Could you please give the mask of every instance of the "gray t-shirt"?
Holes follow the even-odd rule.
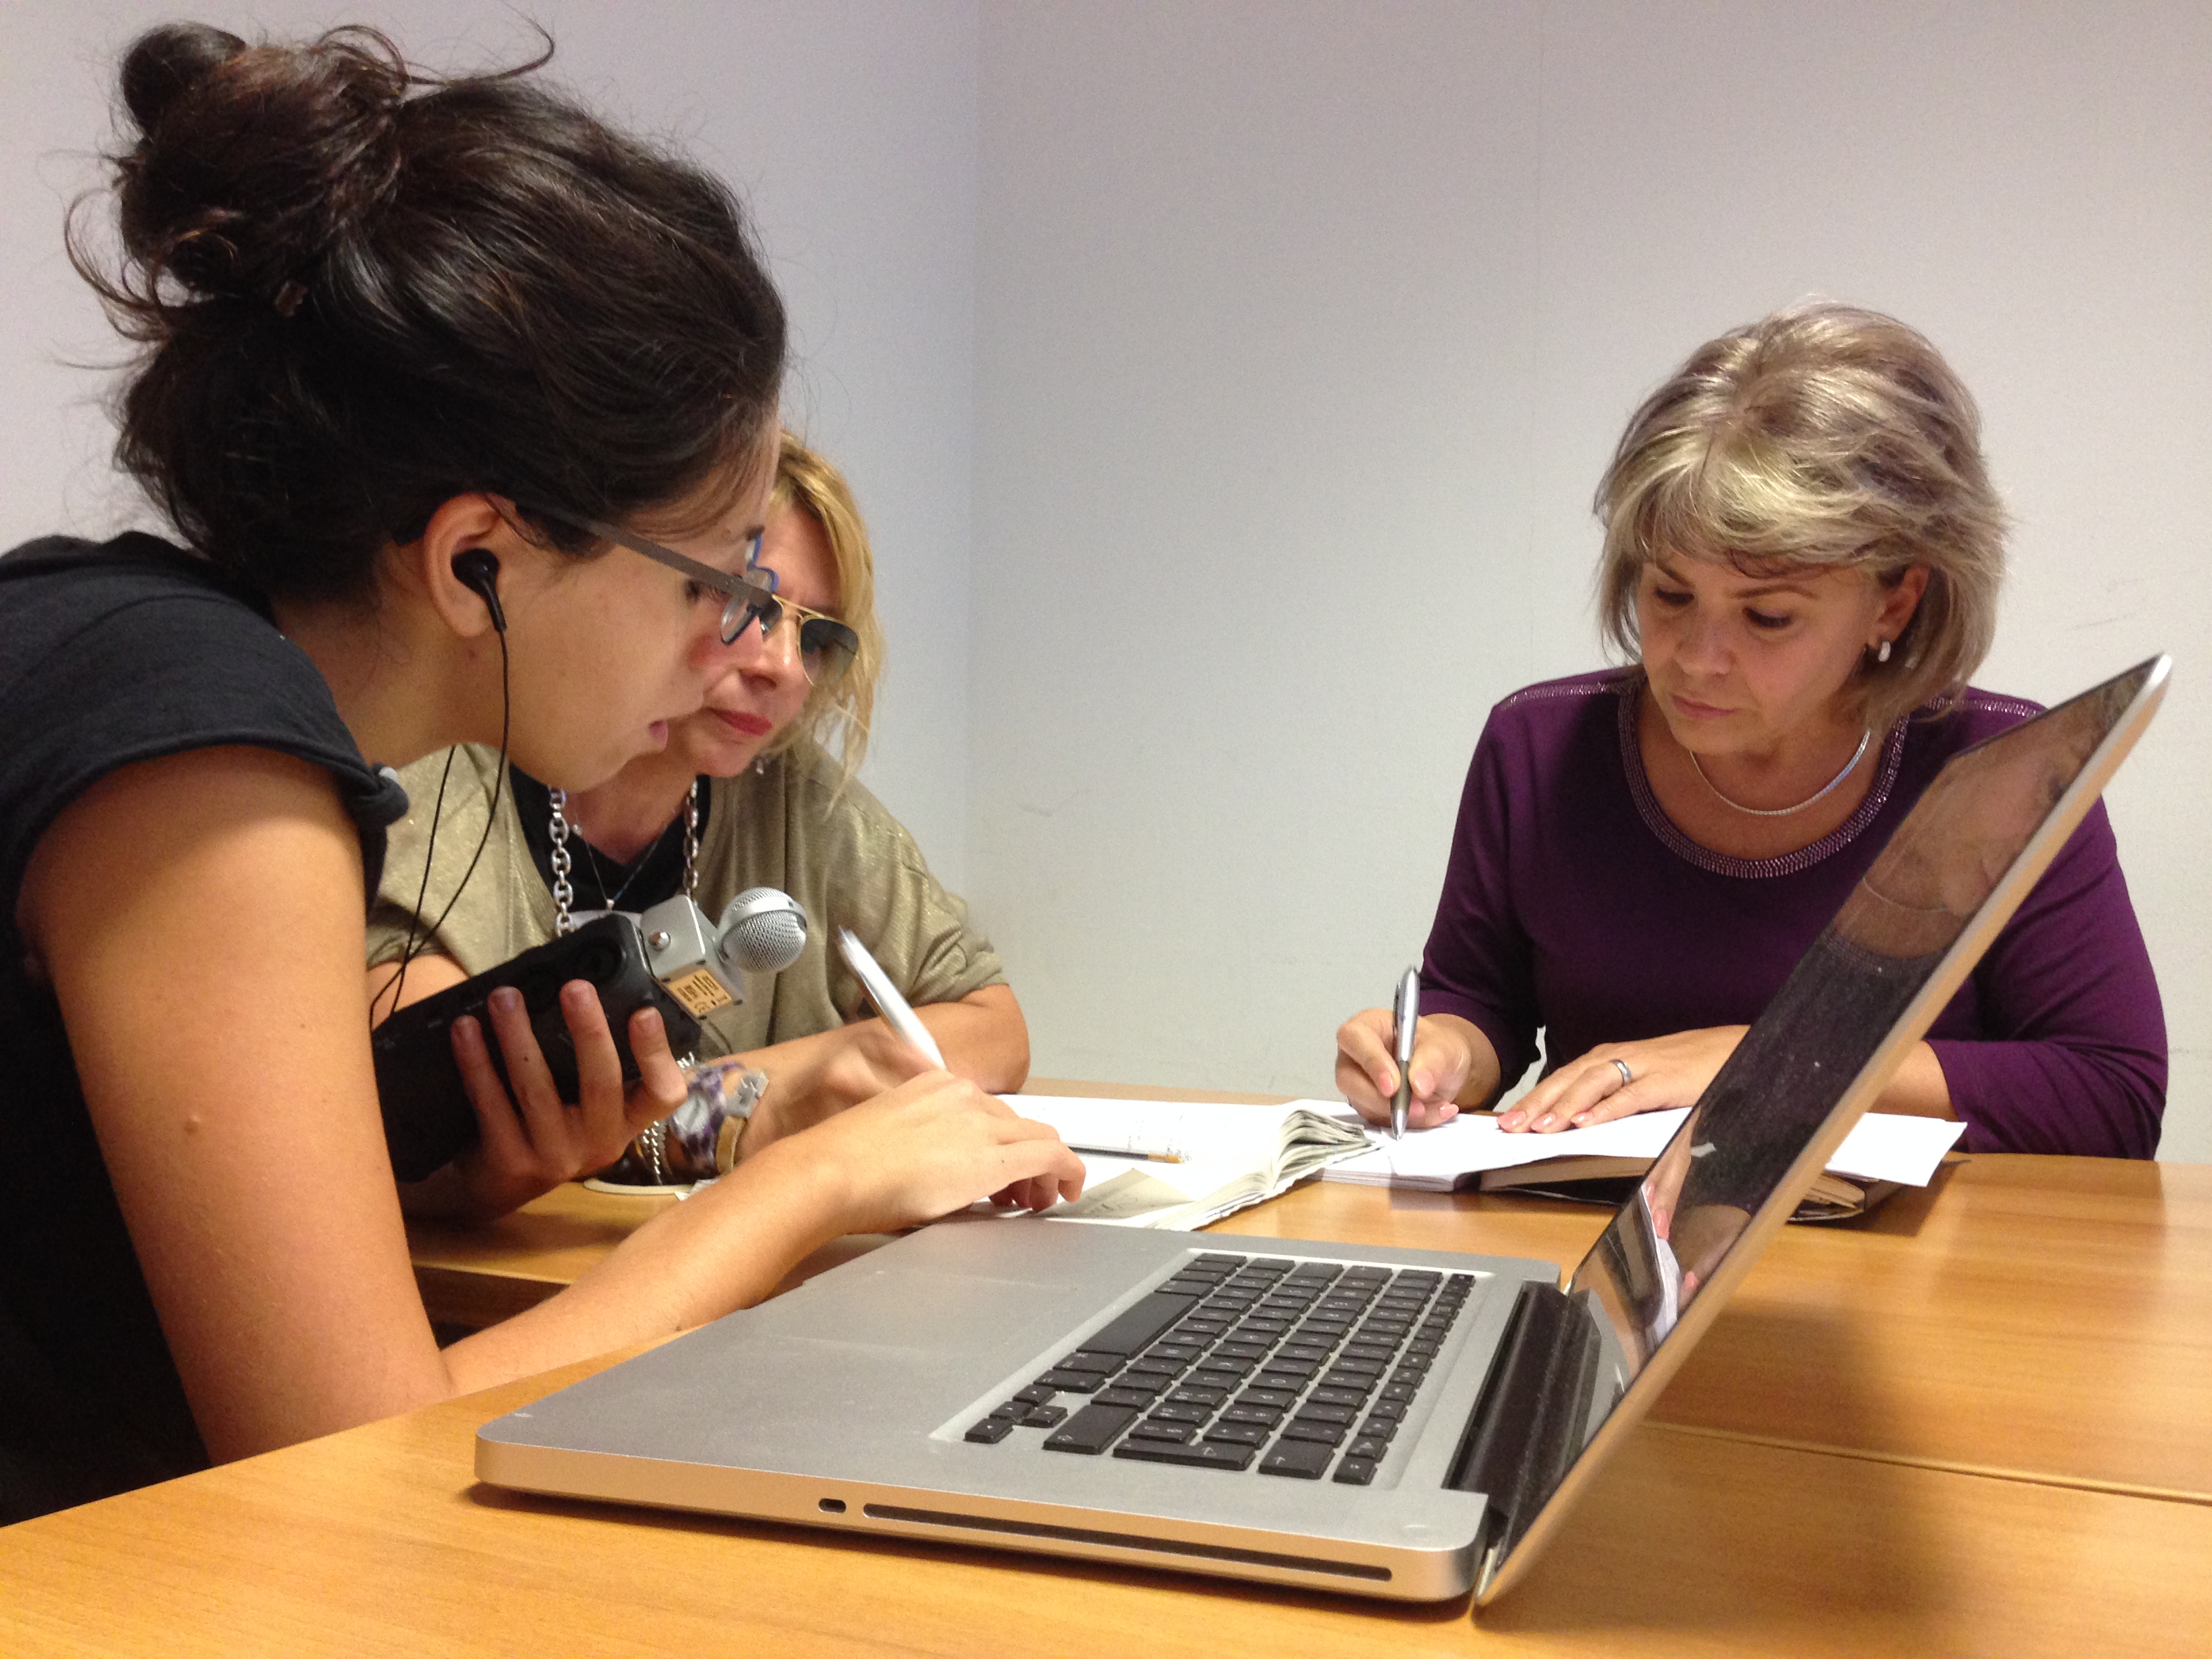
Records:
[[[810,938],[799,961],[776,976],[751,978],[744,1001],[708,1016],[702,1054],[743,1053],[832,1029],[863,1016],[865,991],[830,945],[837,927],[851,927],[914,1005],[954,1001],[985,986],[1006,982],[1003,969],[988,939],[969,923],[965,904],[936,882],[913,837],[862,785],[840,782],[838,764],[818,749],[804,744],[733,778],[713,779],[699,860],[697,902],[711,919],[739,891],[759,884],[782,889],[806,909]],[[473,976],[555,937],[555,903],[532,859],[507,787],[481,861],[430,945]],[[367,961],[372,966],[399,958],[422,883],[425,848],[444,752],[421,759],[399,775],[411,801],[407,817],[392,829],[381,885],[369,919]],[[423,910],[425,926],[446,909],[483,834],[498,760],[494,750],[468,744],[454,751]]]

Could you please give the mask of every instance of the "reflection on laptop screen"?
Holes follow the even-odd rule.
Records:
[[[2160,658],[1964,751],[1947,764],[1691,1111],[1686,1121],[1575,1273],[1555,1314],[1547,1379],[1568,1401],[1566,1419],[1547,1425],[1548,1455],[1516,1471],[1518,1494],[1492,1545],[1493,1565],[1523,1535],[1636,1382],[1639,1407],[1665,1380],[1652,1361],[1671,1335],[1695,1336],[1743,1267],[1796,1204],[1826,1157],[1936,1017],[2084,813],[2163,691],[2166,662]]]

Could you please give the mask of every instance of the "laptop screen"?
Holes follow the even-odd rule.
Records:
[[[1625,1430],[1667,1379],[1766,1238],[1786,1219],[1830,1154],[1927,1029],[2085,813],[2162,696],[2168,663],[2161,657],[1959,754],[1948,762],[1689,1113],[1687,1119],[1571,1278],[1546,1373],[1555,1411],[1541,1467],[1520,1470],[1517,1498],[1492,1543],[1492,1571],[1547,1512],[1601,1431]]]

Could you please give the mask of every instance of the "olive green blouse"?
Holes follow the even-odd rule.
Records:
[[[819,750],[803,744],[732,778],[713,779],[698,867],[697,902],[711,919],[739,891],[758,884],[782,889],[806,909],[810,937],[799,960],[778,975],[750,977],[745,1000],[708,1015],[702,1054],[740,1053],[830,1030],[862,1016],[865,992],[830,944],[839,927],[850,927],[914,1005],[952,1001],[1006,980],[989,941],[969,923],[965,904],[936,882],[913,837],[863,786],[853,781],[838,789],[839,765]],[[502,788],[483,857],[430,945],[473,976],[555,937],[555,902],[531,857],[511,788]],[[392,828],[381,884],[368,921],[368,964],[399,959],[422,884],[425,848],[444,751],[422,759],[399,773],[411,805],[406,818]],[[422,912],[424,926],[447,909],[483,830],[498,762],[495,750],[469,744],[454,751]]]

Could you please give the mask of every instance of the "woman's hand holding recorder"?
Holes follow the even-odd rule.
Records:
[[[464,1017],[452,1028],[454,1052],[480,1127],[479,1143],[456,1158],[450,1167],[458,1192],[470,1211],[486,1217],[502,1214],[555,1187],[615,1163],[636,1135],[682,1105],[688,1085],[667,1044],[661,1017],[651,1007],[635,1010],[628,1024],[629,1044],[641,1075],[637,1084],[625,1086],[619,1056],[597,992],[580,979],[561,988],[561,1011],[576,1049],[580,1099],[574,1105],[562,1100],[533,1034],[520,994],[509,988],[493,992],[489,1002],[491,1023],[514,1093],[502,1085],[477,1019]]]

